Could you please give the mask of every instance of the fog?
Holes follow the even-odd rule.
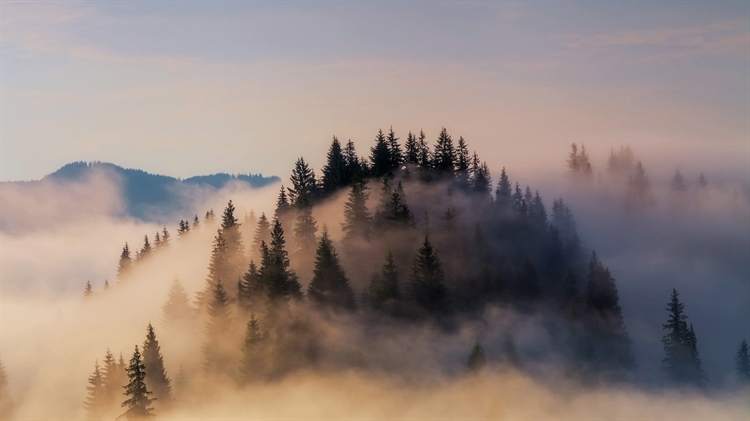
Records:
[[[128,361],[135,345],[142,345],[148,323],[153,323],[172,381],[182,366],[189,377],[181,401],[156,415],[162,419],[292,418],[297,419],[367,418],[373,419],[745,419],[750,415],[748,390],[740,388],[733,376],[734,354],[741,339],[750,339],[750,202],[742,177],[709,184],[708,199],[677,212],[669,205],[669,178],[651,177],[657,207],[640,213],[624,209],[624,184],[609,179],[586,186],[565,177],[562,157],[558,178],[517,179],[510,173],[511,180],[540,191],[547,207],[560,195],[573,210],[586,251],[596,251],[614,274],[638,365],[633,383],[586,382],[569,374],[551,358],[535,357],[554,344],[543,318],[500,306],[490,306],[477,318],[460,318],[449,332],[431,323],[371,326],[353,317],[314,311],[299,303],[292,305],[292,314],[307,319],[318,347],[327,354],[314,363],[273,379],[242,386],[204,376],[202,368],[203,319],[185,331],[171,330],[162,323],[161,308],[173,279],[177,278],[192,297],[205,287],[212,240],[219,225],[203,221],[203,213],[212,208],[218,217],[229,199],[234,201],[240,223],[246,213],[273,215],[279,184],[251,191],[235,184],[214,193],[191,191],[193,204],[183,215],[173,215],[170,245],[139,264],[129,282],[116,283],[119,252],[126,241],[134,250],[163,227],[119,215],[118,181],[103,173],[77,183],[2,190],[3,219],[1,232],[2,284],[0,347],[17,419],[83,419],[86,379],[108,349]],[[672,288],[678,288],[698,336],[698,346],[713,387],[708,392],[666,388],[660,381],[662,323],[666,322],[665,306]],[[343,190],[312,209],[319,228],[327,227],[358,297],[371,273],[383,264],[380,250],[368,263],[351,259],[341,247],[341,217],[346,194]],[[405,186],[406,199],[420,225],[425,204],[441,197],[443,185],[427,186],[412,183]],[[394,237],[396,260],[403,280],[421,237]],[[464,364],[473,341],[481,341],[489,363],[487,371],[467,375]],[[177,221],[199,215],[202,225],[178,239]],[[460,214],[471,215],[471,204],[458,193],[449,200]],[[304,288],[312,274],[298,265],[289,251]],[[379,183],[370,183],[370,209],[378,203]],[[509,334],[518,353],[526,357],[515,363],[507,348]],[[91,281],[95,295],[82,299],[85,282]],[[491,166],[496,181],[502,163]],[[248,231],[243,231],[245,247],[251,246]],[[232,345],[239,350],[241,332]],[[285,226],[288,242],[293,231]],[[694,182],[698,174],[684,174]],[[111,288],[102,290],[106,279]]]

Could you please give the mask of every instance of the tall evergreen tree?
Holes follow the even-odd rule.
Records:
[[[352,183],[352,186],[347,201],[344,206],[344,223],[341,225],[344,233],[344,241],[351,240],[357,238],[366,240],[369,239],[371,222],[372,218],[366,204],[369,196],[366,184],[359,182]]]
[[[193,230],[197,229],[200,225],[200,223],[199,219],[197,215],[195,215],[193,222],[192,228]]]
[[[439,175],[445,176],[448,175],[453,175],[456,161],[456,153],[451,136],[447,132],[446,128],[442,128],[436,143],[433,156],[433,166]]]
[[[247,383],[255,379],[259,379],[261,373],[263,362],[263,352],[262,345],[264,337],[260,329],[259,324],[255,317],[254,313],[251,313],[250,318],[247,324],[245,336],[241,350],[242,355],[240,363],[240,371],[239,376],[242,383]]]
[[[478,156],[475,151],[471,160],[470,178],[471,190],[477,194],[484,198],[488,198],[491,190],[492,180],[490,172],[486,162],[480,162]]]
[[[406,286],[406,295],[411,301],[431,314],[441,314],[446,312],[448,307],[448,292],[444,282],[444,273],[441,263],[430,242],[427,236],[418,251],[413,263],[409,276],[409,280]]]
[[[483,350],[479,342],[476,341],[472,348],[468,358],[467,364],[467,368],[469,372],[478,372],[486,366],[486,358]]]
[[[270,312],[274,312],[280,305],[283,307],[288,301],[291,296],[301,296],[300,289],[301,287],[294,272],[289,269],[289,260],[288,253],[285,248],[284,230],[278,220],[276,220],[271,231],[271,243],[269,248],[264,242],[261,246],[262,252],[260,275],[267,292],[267,300]]]
[[[232,274],[229,266],[226,241],[224,235],[224,231],[218,228],[217,233],[214,239],[212,249],[208,270],[208,275],[206,279],[206,285],[203,290],[198,293],[198,304],[199,308],[203,308],[210,298],[211,292],[220,279],[232,279]]]
[[[246,310],[251,310],[255,308],[260,304],[267,294],[266,287],[262,279],[261,274],[253,260],[251,261],[248,270],[243,276],[238,287],[238,304],[241,309]]]
[[[161,238],[161,242],[160,244],[162,248],[168,247],[171,237],[166,227],[167,226],[163,226]]]
[[[166,302],[162,306],[162,318],[164,325],[170,328],[179,328],[187,326],[193,319],[194,311],[190,304],[188,294],[179,280],[175,277],[171,283]]]
[[[226,254],[227,272],[226,276],[221,279],[237,279],[240,275],[246,265],[245,257],[244,253],[245,249],[243,242],[242,235],[240,231],[240,223],[234,214],[236,209],[230,199],[222,215],[222,221],[221,228],[226,246],[225,250]]]
[[[127,278],[133,266],[133,262],[127,242],[123,248],[119,261],[117,272],[117,280],[121,282],[122,281]]]
[[[379,130],[375,140],[375,145],[371,149],[370,159],[372,176],[376,178],[382,177],[391,173],[392,167],[391,168],[392,160],[389,144],[382,130]]]
[[[152,249],[148,239],[148,235],[144,235],[144,242],[142,247],[140,251],[139,260],[144,260],[150,256],[152,251]]]
[[[399,138],[396,137],[392,127],[391,127],[387,136],[388,147],[389,157],[389,171],[393,172],[400,167],[404,160],[403,152],[402,152],[400,144],[398,142]]]
[[[656,205],[651,188],[651,184],[647,176],[641,161],[637,161],[633,175],[629,179],[626,200],[626,205],[629,210],[645,210],[653,208]]]
[[[191,228],[189,222],[186,220],[180,220],[179,223],[177,232],[179,238],[183,238],[186,234],[188,234]]]
[[[386,262],[383,266],[380,272],[374,273],[363,294],[362,300],[365,305],[374,309],[392,309],[401,299],[401,295],[399,287],[398,274],[395,266],[393,254],[389,252],[386,257]]]
[[[410,131],[409,131],[405,145],[405,163],[417,166],[420,162],[420,153],[419,144],[415,135]]]
[[[345,176],[342,181],[344,185],[348,185],[353,182],[360,182],[366,175],[366,169],[361,164],[360,159],[357,155],[354,143],[350,140],[349,140],[343,152],[346,168]]]
[[[172,401],[171,383],[166,371],[158,340],[157,341],[153,326],[149,323],[147,329],[147,335],[143,347],[143,363],[146,375],[145,382],[148,389],[152,391],[157,403],[160,408],[165,408]]]
[[[293,187],[289,189],[290,199],[294,206],[298,208],[302,208],[311,206],[317,192],[317,183],[313,169],[305,162],[304,158],[300,158],[295,162],[295,166],[292,172],[291,179]]]
[[[509,214],[511,209],[512,199],[512,186],[506,172],[505,167],[503,167],[501,173],[500,179],[497,186],[496,191],[496,202],[500,211],[501,217]]]
[[[467,145],[463,137],[459,137],[459,140],[455,150],[455,174],[458,188],[468,192],[470,186],[470,172],[471,158],[469,154]]]
[[[666,357],[662,360],[663,370],[669,380],[678,383],[699,386],[705,385],[705,375],[702,369],[697,347],[697,342],[692,324],[688,328],[687,317],[684,312],[684,304],[679,301],[679,293],[674,288],[666,309],[669,313],[668,321],[662,326],[667,332],[662,339]]]
[[[389,228],[401,228],[413,225],[413,217],[410,209],[406,202],[402,183],[400,181],[395,189],[390,189],[388,185],[384,183],[382,204],[377,215],[377,220],[382,227]]]
[[[119,399],[122,394],[122,389],[127,383],[127,374],[124,361],[121,355],[121,365],[117,363],[111,351],[107,349],[103,363],[102,380],[104,388],[103,399],[103,408],[109,410],[119,405]]]
[[[83,295],[84,299],[87,299],[93,296],[93,290],[90,281],[87,281],[84,289],[84,293]]]
[[[329,193],[335,191],[345,185],[344,183],[346,178],[347,164],[341,145],[337,138],[334,136],[331,145],[327,154],[327,160],[325,165],[322,170],[323,179],[322,183],[324,192]]]
[[[430,149],[426,140],[426,136],[424,132],[420,129],[420,134],[418,140],[419,160],[419,164],[420,168],[424,171],[429,171],[432,167],[432,155]]]
[[[154,249],[157,250],[162,248],[161,242],[161,238],[158,229],[154,237]]]
[[[153,393],[148,390],[145,383],[146,371],[141,359],[141,355],[136,344],[134,353],[127,370],[129,382],[125,387],[125,395],[129,397],[120,405],[127,408],[126,412],[119,417],[129,420],[137,420],[153,418],[155,416],[154,411],[151,405],[154,399],[148,397]]]
[[[736,373],[740,381],[745,384],[750,384],[750,349],[746,340],[743,340],[740,345],[738,349],[735,357],[735,361]]]
[[[87,396],[84,402],[84,407],[86,411],[87,420],[99,420],[103,418],[106,408],[106,395],[103,378],[98,361],[96,361],[94,371],[88,379],[89,384],[86,388],[87,392]],[[2,419],[7,419],[6,417],[2,417]]]
[[[205,330],[207,335],[206,341],[203,346],[204,362],[204,370],[208,375],[219,376],[226,375],[233,376],[234,363],[233,352],[229,350],[227,345],[231,324],[231,315],[229,305],[229,298],[220,279],[213,287],[211,299],[208,304],[208,319]]]
[[[260,218],[258,219],[254,235],[252,242],[251,259],[259,260],[261,256],[260,255],[260,247],[263,242],[270,243],[271,239],[270,224],[265,214],[266,213],[262,213]]]
[[[324,229],[323,234],[317,248],[314,272],[313,278],[308,286],[308,290],[307,295],[310,301],[322,307],[329,308],[336,310],[353,310],[356,306],[354,295],[340,261],[326,230]]]

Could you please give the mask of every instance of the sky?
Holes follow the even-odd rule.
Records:
[[[602,169],[610,148],[630,143],[651,173],[689,167],[747,178],[750,158],[750,3],[746,2],[381,2],[203,2],[199,1],[85,2],[1,2],[1,117],[0,181],[37,179],[72,161],[101,161],[178,177],[221,172],[287,176],[296,158],[303,155],[317,169],[323,164],[325,149],[333,136],[357,143],[359,154],[367,154],[377,130],[392,127],[403,140],[409,130],[423,130],[433,142],[441,127],[464,137],[498,175],[501,165],[520,177],[561,171],[570,143],[586,143],[596,169]]]

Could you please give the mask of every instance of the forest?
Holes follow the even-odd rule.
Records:
[[[346,373],[351,370],[374,373],[400,373],[407,378],[424,376],[433,368],[412,364],[414,357],[400,359],[412,343],[425,337],[463,337],[469,324],[486,323],[498,345],[486,350],[479,336],[464,341],[464,348],[449,355],[448,374],[455,377],[481,376],[484,371],[509,369],[532,373],[551,367],[564,378],[584,388],[638,383],[633,374],[638,364],[618,291],[618,277],[579,234],[575,216],[563,197],[543,199],[539,191],[512,178],[503,167],[494,182],[488,164],[470,149],[462,136],[455,140],[444,127],[431,146],[422,130],[399,139],[393,130],[378,131],[366,157],[358,153],[352,140],[344,143],[333,137],[318,175],[302,156],[295,163],[288,182],[279,189],[273,213],[240,211],[230,199],[223,209],[179,220],[173,235],[166,226],[136,245],[124,243],[114,281],[97,290],[87,281],[80,306],[89,306],[106,297],[115,297],[127,288],[147,291],[162,255],[178,262],[193,259],[196,244],[210,245],[209,264],[201,274],[202,287],[190,291],[182,280],[158,270],[159,283],[169,283],[159,319],[139,328],[145,335],[128,349],[111,350],[106,342],[88,377],[81,373],[82,404],[88,419],[142,419],[165,416],[182,406],[219,398],[209,391],[215,384],[240,390],[280,383],[296,373]],[[642,163],[629,147],[612,150],[604,174],[594,171],[585,146],[573,144],[566,162],[568,180],[583,189],[606,185],[606,196],[634,216],[657,207],[657,194]],[[701,362],[701,343],[677,288],[664,298],[660,387],[704,393],[716,389]],[[676,215],[709,204],[707,177],[701,173],[693,186],[677,170],[661,204]],[[735,390],[750,386],[750,351],[745,340],[725,354],[736,366]],[[546,343],[531,349],[517,345],[528,320],[545,335]],[[2,419],[13,417],[12,385],[2,368]],[[179,365],[160,346],[162,336],[175,343],[193,344],[177,357]],[[331,217],[332,203],[343,202],[342,211]],[[325,224],[314,215],[326,211]]]

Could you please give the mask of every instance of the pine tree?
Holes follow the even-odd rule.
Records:
[[[464,191],[468,191],[470,187],[470,168],[471,160],[466,143],[463,137],[459,137],[459,141],[455,150],[455,175],[458,188]]]
[[[208,275],[206,279],[206,285],[203,291],[198,292],[198,307],[202,308],[210,298],[211,291],[213,290],[216,283],[221,279],[232,279],[228,261],[226,241],[224,237],[224,231],[218,228],[217,233],[214,239],[208,270]]]
[[[363,294],[362,300],[364,304],[371,308],[380,310],[383,309],[392,309],[401,299],[401,294],[399,288],[398,274],[395,266],[393,254],[389,252],[386,257],[386,262],[383,266],[380,272],[374,273],[370,281]]]
[[[391,127],[387,136],[388,147],[389,157],[389,172],[393,173],[396,170],[400,167],[404,160],[403,154],[399,143],[398,142],[399,138],[396,137],[392,127]]]
[[[233,368],[233,356],[231,351],[227,349],[227,337],[229,333],[231,324],[231,317],[228,296],[220,279],[219,279],[212,289],[211,299],[208,304],[208,319],[205,330],[207,335],[207,339],[203,346],[204,362],[204,369],[207,374],[216,376],[227,375],[231,376]]]
[[[247,324],[245,336],[243,344],[241,348],[242,356],[240,363],[240,371],[239,376],[242,383],[247,383],[260,377],[263,361],[262,348],[261,348],[264,338],[254,314],[251,312],[250,319]]]
[[[307,295],[310,301],[322,307],[337,310],[353,310],[356,305],[353,292],[350,286],[349,281],[341,265],[339,257],[335,250],[326,230],[324,229],[323,234],[317,248],[314,272],[313,278],[308,286],[308,290]]]
[[[97,359],[95,363],[95,369],[91,376],[87,379],[89,384],[86,388],[87,392],[87,396],[84,402],[84,407],[86,411],[87,419],[92,420],[99,420],[104,418],[105,400],[106,399],[102,373]],[[3,419],[7,419],[4,416]]]
[[[371,149],[370,161],[371,165],[371,175],[376,178],[379,178],[391,173],[391,154],[388,142],[382,130],[379,130],[375,140],[375,145]]]
[[[343,185],[348,185],[354,182],[360,182],[365,178],[366,168],[363,168],[360,162],[360,158],[357,156],[355,146],[353,142],[349,140],[343,152],[346,168],[342,181]]]
[[[567,162],[568,167],[570,174],[578,174],[581,168],[581,164],[579,160],[579,156],[578,147],[574,142],[571,146],[571,151],[569,154]]]
[[[230,199],[222,216],[221,230],[222,230],[226,245],[226,250],[227,274],[221,279],[237,279],[246,265],[243,240],[240,230],[240,223],[234,215],[235,207]]]
[[[471,189],[474,193],[484,198],[488,198],[491,190],[492,180],[490,172],[486,162],[480,162],[477,154],[474,152],[471,161],[471,167],[470,171],[471,179],[470,178]]]
[[[655,207],[655,201],[651,189],[651,185],[641,161],[637,161],[634,173],[630,178],[628,182],[628,188],[626,200],[626,205],[629,210],[646,210]]]
[[[323,188],[324,192],[329,193],[335,191],[344,185],[346,168],[346,162],[341,145],[336,136],[334,136],[331,145],[327,154],[327,161],[322,170],[323,176]]]
[[[552,217],[550,223],[551,226],[556,229],[563,243],[567,260],[570,261],[575,260],[579,255],[581,247],[580,240],[577,233],[576,223],[572,212],[564,203],[562,197],[553,201],[552,212]]]
[[[167,226],[163,226],[161,239],[161,243],[160,244],[162,248],[168,247],[169,243],[171,237],[166,227]]]
[[[430,149],[426,140],[426,136],[424,132],[420,129],[420,134],[418,140],[418,148],[419,152],[418,156],[420,169],[421,169],[425,172],[429,171],[432,167],[432,155]]]
[[[413,217],[410,209],[405,201],[405,197],[402,183],[399,181],[397,188],[391,190],[387,183],[384,183],[382,203],[377,215],[377,220],[380,226],[386,228],[401,228],[413,225]]]
[[[697,349],[697,342],[692,324],[688,328],[687,317],[684,312],[684,304],[679,301],[679,293],[674,288],[666,309],[669,313],[668,321],[662,326],[667,332],[662,339],[666,357],[662,360],[663,370],[669,380],[678,383],[702,387],[705,383],[705,379]]]
[[[296,274],[289,270],[289,260],[288,253],[285,249],[284,231],[281,226],[280,222],[276,219],[271,232],[271,242],[270,247],[263,242],[261,246],[262,253],[260,275],[267,292],[267,302],[269,307],[269,311],[274,312],[279,306],[284,307],[291,296],[299,297],[301,295],[299,283],[296,278]]]
[[[263,242],[270,243],[271,239],[270,224],[264,212],[258,220],[252,242],[251,259],[259,260],[261,256],[260,255],[260,247]]]
[[[154,399],[148,397],[153,393],[148,390],[145,383],[146,371],[141,359],[141,355],[136,344],[134,353],[127,370],[129,382],[125,387],[125,395],[130,397],[123,402],[121,406],[127,408],[126,412],[117,418],[121,417],[127,420],[136,420],[154,418],[154,411],[151,405]]]
[[[4,366],[0,360],[0,419],[6,420],[11,419],[14,411],[14,403],[10,395],[7,374],[5,370]]]
[[[590,262],[586,286],[584,290],[584,300],[590,325],[594,330],[602,351],[601,355],[603,367],[614,372],[620,372],[633,367],[635,363],[632,351],[632,343],[627,332],[619,301],[619,297],[615,281],[610,272],[602,263],[594,251]]]
[[[147,329],[147,336],[143,346],[143,363],[146,375],[145,382],[148,389],[152,391],[158,406],[164,408],[170,403],[172,399],[170,379],[167,375],[159,343],[157,339],[152,325],[149,323]]]
[[[200,221],[197,215],[195,215],[193,222],[192,228],[193,230],[197,229],[200,225]]]
[[[477,340],[472,348],[468,358],[467,364],[467,368],[469,372],[477,372],[483,369],[486,365],[486,358],[483,350],[479,342]]]
[[[415,135],[410,131],[409,131],[405,145],[405,162],[415,166],[419,165],[420,161],[420,153],[419,144]]]
[[[255,308],[261,303],[263,298],[267,295],[266,287],[263,283],[260,272],[253,260],[252,262],[251,260],[248,271],[243,276],[238,287],[238,306],[244,310],[250,310]]]
[[[750,384],[750,349],[746,340],[743,340],[740,345],[738,349],[735,357],[735,361],[736,373],[740,381],[744,384]]]
[[[406,295],[411,301],[431,314],[439,314],[447,312],[448,302],[448,292],[444,282],[444,273],[440,261],[433,248],[427,236],[425,240],[415,256],[409,277],[409,281],[406,286]]]
[[[510,214],[512,201],[512,186],[506,172],[505,167],[503,167],[501,173],[500,179],[496,189],[496,202],[502,217]]]
[[[213,223],[213,222],[215,219],[215,214],[212,208],[211,210],[207,211],[204,220],[204,222],[208,224]]]
[[[347,201],[344,206],[344,222],[342,226],[345,242],[357,238],[367,240],[370,234],[370,228],[372,217],[369,212],[366,205],[369,196],[365,183],[355,182],[352,185]]]
[[[191,228],[189,222],[186,220],[180,220],[179,223],[177,232],[179,238],[183,238],[186,234],[188,234]]]
[[[298,210],[297,215],[297,220],[294,227],[295,241],[297,245],[297,254],[296,254],[303,266],[307,266],[306,264],[311,258],[312,251],[315,247],[316,242],[317,224],[313,216],[311,207],[306,206]]]
[[[162,318],[163,322],[167,327],[176,328],[186,327],[193,318],[194,310],[190,304],[188,294],[179,280],[175,277],[171,283],[166,302],[162,306]]]
[[[87,299],[93,296],[93,292],[92,287],[90,281],[87,281],[86,284],[83,295],[84,299]]]
[[[127,384],[127,374],[125,370],[125,364],[121,354],[120,357],[121,366],[116,362],[111,352],[108,348],[103,361],[102,383],[104,388],[103,399],[103,407],[109,410],[119,404],[118,398],[122,395],[122,388]]]
[[[608,172],[611,177],[619,179],[624,179],[629,175],[633,168],[635,158],[632,151],[629,146],[621,147],[617,153],[612,149],[608,160],[607,169]]]
[[[154,249],[157,250],[162,248],[161,243],[161,239],[159,231],[157,231],[154,238]]]
[[[133,266],[133,261],[131,258],[130,251],[127,242],[123,248],[120,258],[117,271],[117,279],[121,282],[126,279],[130,272]]]
[[[456,153],[451,136],[447,132],[446,128],[442,128],[437,140],[434,151],[433,160],[433,166],[439,175],[445,176],[448,175],[453,175],[456,161]]]
[[[274,218],[277,219],[281,218],[284,219],[287,214],[291,211],[292,207],[289,201],[285,188],[282,184],[276,203],[276,208],[274,212]]]
[[[152,251],[152,249],[148,239],[148,235],[144,235],[144,242],[142,247],[140,251],[140,256],[138,260],[144,260],[150,256]]]
[[[296,162],[291,177],[293,188],[289,189],[290,198],[295,207],[300,208],[311,206],[317,191],[317,183],[314,172],[308,165],[303,158],[299,158]]]

